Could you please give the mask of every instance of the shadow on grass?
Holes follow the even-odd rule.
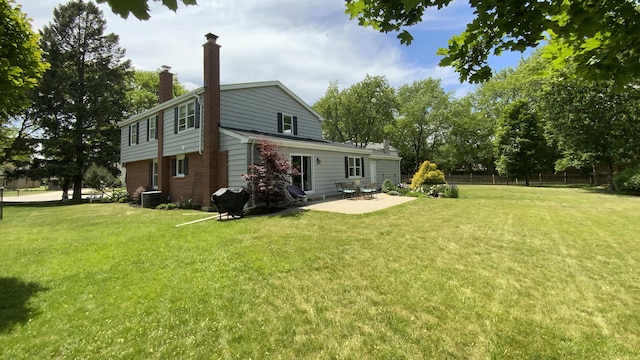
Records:
[[[533,185],[531,186],[542,188],[571,188],[580,189],[588,193],[592,193],[606,195],[621,197],[635,197],[640,196],[640,194],[627,193],[623,193],[611,190],[607,187],[601,186],[594,186],[586,184],[569,184],[565,185],[559,184],[561,185]]]
[[[0,333],[7,333],[18,323],[27,323],[32,316],[36,314],[37,310],[28,306],[28,301],[39,292],[44,292],[49,289],[35,282],[26,282],[18,278],[12,277],[0,277]]]
[[[3,207],[23,207],[27,208],[34,207],[49,207],[68,206],[84,204],[88,204],[90,200],[84,200],[78,201],[70,200],[66,201],[58,200],[53,201],[49,201],[27,202],[3,202]],[[93,203],[98,203],[97,201]]]

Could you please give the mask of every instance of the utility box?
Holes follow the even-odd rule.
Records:
[[[141,194],[142,198],[141,199],[141,204],[143,208],[149,208],[154,209],[159,205],[162,203],[162,192],[160,191],[146,191]]]

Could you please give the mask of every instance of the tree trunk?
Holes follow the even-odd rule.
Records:
[[[82,176],[76,175],[73,178],[73,195],[72,199],[75,201],[80,201],[82,198]]]
[[[530,184],[529,177],[526,177],[525,180],[525,186],[527,186],[527,188]]]
[[[608,165],[607,180],[609,184],[609,190],[614,191],[616,190],[615,187],[613,180],[613,163],[611,162],[610,161]]]
[[[70,185],[69,181],[65,179],[64,179],[62,183],[62,190],[63,194],[62,195],[62,200],[64,201],[68,200],[68,192]]]

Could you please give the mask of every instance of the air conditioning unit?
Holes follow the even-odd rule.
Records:
[[[162,203],[162,192],[160,191],[147,191],[140,194],[142,195],[141,204],[143,208],[150,208],[154,209],[159,205]]]

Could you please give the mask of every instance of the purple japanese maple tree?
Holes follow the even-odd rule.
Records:
[[[262,139],[259,143],[261,163],[260,165],[256,164],[249,166],[249,173],[242,175],[243,180],[249,183],[251,191],[254,197],[255,204],[263,204],[270,210],[286,199],[286,186],[290,184],[291,176],[300,175],[299,170],[291,165],[287,157],[278,152],[279,145],[266,139]]]

